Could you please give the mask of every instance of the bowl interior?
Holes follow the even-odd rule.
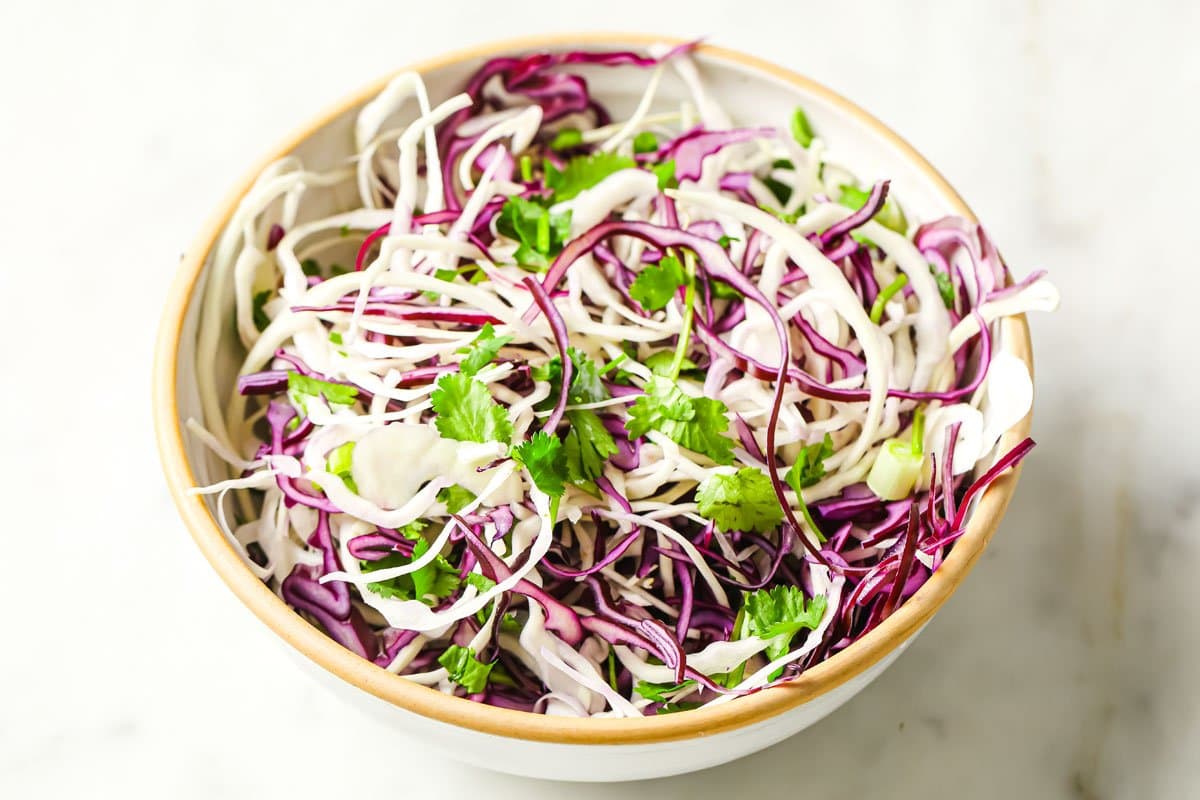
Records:
[[[242,566],[213,521],[214,497],[202,501],[184,495],[187,487],[226,478],[225,466],[193,437],[179,431],[184,419],[205,419],[200,387],[214,388],[222,402],[229,396],[243,353],[232,326],[232,286],[210,286],[207,308],[201,301],[210,280],[208,265],[217,237],[262,166],[290,153],[316,171],[344,164],[352,152],[355,114],[386,82],[381,81],[361,91],[278,148],[239,185],[188,254],[164,320],[156,379],[159,436],[169,481],[196,540],[227,583],[276,632],[326,669],[397,705],[474,728],[519,737],[553,740],[577,738],[561,720],[525,719],[537,716],[485,707],[409,683],[358,659],[306,624]],[[709,93],[739,125],[773,125],[786,130],[793,110],[799,104],[830,146],[829,156],[867,182],[886,176],[910,219],[929,220],[949,213],[970,217],[970,211],[939,175],[905,143],[871,117],[823,87],[746,56],[705,45],[693,56]],[[620,742],[683,737],[760,720],[832,688],[862,671],[910,637],[952,592],[991,535],[1012,491],[1015,476],[997,482],[985,497],[966,534],[935,576],[895,615],[861,641],[806,674],[792,686],[769,690],[717,709],[639,720],[586,720],[591,728],[582,740]],[[434,104],[459,91],[470,74],[490,56],[536,49],[643,48],[651,39],[610,38],[582,43],[576,38],[535,43],[498,45],[470,54],[453,56],[419,68]],[[634,109],[649,73],[632,67],[584,67],[573,68],[586,75],[594,93],[618,117]],[[686,84],[668,67],[657,94],[657,107],[676,105],[691,96]],[[1028,337],[1022,318],[1004,323],[1000,344],[1028,361]],[[197,336],[202,320],[206,326],[218,319],[215,352],[197,355]],[[1027,419],[1002,439],[1001,447],[1010,446],[1028,429]],[[357,200],[352,193],[331,200],[347,209]]]

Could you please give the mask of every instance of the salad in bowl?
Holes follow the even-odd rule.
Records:
[[[1041,271],[1016,280],[981,226],[958,216],[916,219],[887,177],[855,174],[800,105],[781,118],[733,120],[683,46],[527,52],[490,58],[449,98],[436,103],[417,72],[401,73],[355,113],[352,158],[318,171],[292,155],[272,163],[240,201],[212,252],[197,333],[198,360],[215,359],[217,339],[233,324],[241,348],[236,384],[228,394],[207,381],[187,432],[227,465],[228,475],[193,490],[212,497],[217,520],[249,569],[284,602],[345,649],[409,681],[487,705],[559,717],[640,718],[722,705],[793,680],[862,639],[896,613],[938,570],[964,532],[979,494],[1030,452],[1032,440],[998,446],[1032,406],[1028,364],[999,345],[1003,319],[1057,306],[1057,292]],[[584,73],[599,69],[639,83],[638,101],[618,115],[593,92]],[[658,94],[666,74],[686,86],[685,100],[665,103]]]

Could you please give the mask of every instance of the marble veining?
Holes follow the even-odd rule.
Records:
[[[378,795],[545,798],[798,796],[828,798],[1180,798],[1200,796],[1200,701],[1194,676],[1200,649],[1200,473],[1192,243],[1197,214],[1200,64],[1200,6],[1183,0],[988,3],[690,3],[687,11],[620,0],[524,13],[473,0],[421,10],[393,2],[148,3],[71,4],[60,1],[0,7],[1,209],[10,250],[0,273],[4,517],[2,598],[8,624],[0,667],[0,797],[173,798]],[[148,425],[147,376],[158,308],[180,251],[235,177],[277,139],[345,91],[407,62],[488,38],[547,30],[618,27],[702,34],[807,72],[876,112],[938,165],[984,219],[1018,275],[1045,266],[1063,291],[1059,314],[1034,320],[1038,393],[1034,451],[1008,517],[974,574],[910,649],[882,678],[820,725],[763,753],[710,772],[628,786],[560,786],[501,776],[447,762],[347,711],[295,669],[284,649],[224,590],[188,540],[163,489]]]

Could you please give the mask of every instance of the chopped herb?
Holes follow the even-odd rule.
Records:
[[[340,332],[334,331],[329,333],[329,341],[333,344],[339,346],[344,344],[343,338]]]
[[[373,593],[387,599],[408,600],[414,600],[411,574],[383,581],[368,582],[365,587]],[[361,571],[365,574],[375,571],[401,566],[411,563],[411,559],[398,553],[394,553],[372,562],[366,561],[359,561]]]
[[[655,152],[658,150],[658,140],[656,135],[649,131],[642,131],[636,135],[633,141],[633,148],[635,153],[640,154]]]
[[[459,512],[470,503],[476,499],[476,495],[472,492],[459,484],[455,484],[438,491],[437,500],[445,505],[449,513],[454,514]]]
[[[740,239],[736,237],[732,237],[723,234],[718,239],[718,245],[727,250],[732,242],[740,241]]]
[[[651,167],[650,170],[656,177],[658,182],[658,188],[661,190],[668,188],[675,188],[679,185],[675,175],[675,159],[671,159]]]
[[[762,179],[763,184],[768,188],[781,206],[786,206],[793,194],[793,188],[785,183],[771,176],[767,176]]]
[[[428,523],[421,519],[417,519],[399,528],[398,532],[407,539],[414,541],[418,540],[421,536],[421,532],[428,527]]]
[[[952,280],[950,275],[937,269],[931,264],[929,267],[930,271],[934,277],[939,293],[947,309],[953,309],[955,301],[955,291]]]
[[[419,600],[429,605],[435,605],[437,601],[455,593],[460,585],[457,568],[439,554],[428,564],[412,572],[382,581],[371,582],[366,585],[368,590],[382,597],[401,600]],[[410,564],[428,552],[430,544],[418,534],[413,534],[408,530],[404,530],[405,537],[417,540],[410,558],[396,552],[374,562],[360,561],[360,567],[367,576],[371,572]]]
[[[559,151],[570,149],[580,146],[583,142],[582,134],[580,130],[572,128],[566,128],[559,130],[549,145],[552,150]]]
[[[447,282],[451,282],[460,274],[457,270],[440,268],[435,271],[434,276],[436,279]],[[433,290],[426,290],[422,292],[424,297],[431,300],[436,300],[441,296],[441,292]]]
[[[687,701],[680,701],[662,704],[656,711],[657,715],[667,714],[699,709],[703,705],[699,702]]]
[[[653,353],[645,359],[644,363],[654,374],[662,376],[669,376],[674,360],[675,355],[673,351],[665,350]],[[685,356],[681,365],[681,372],[689,372],[697,369],[697,365]]]
[[[502,347],[512,341],[513,336],[496,336],[492,323],[486,322],[478,335],[469,345],[458,350],[460,354],[465,353],[466,357],[460,362],[460,370],[464,375],[473,376],[493,360]]]
[[[344,238],[350,235],[351,230],[349,224],[343,224],[339,230],[339,236]]]
[[[451,595],[458,590],[460,583],[457,569],[439,553],[431,563],[411,573],[415,598],[427,603],[429,597],[440,599]],[[426,554],[431,546],[423,537],[414,545],[412,558],[414,561]]]
[[[801,489],[814,485],[824,477],[825,473],[824,461],[833,454],[833,444],[831,436],[827,432],[821,442],[805,446],[801,450],[796,461],[786,474],[785,480],[799,496]]]
[[[458,645],[452,645],[438,658],[438,663],[447,669],[450,680],[464,688],[468,694],[477,694],[483,691],[489,680],[489,674],[496,662],[486,663],[480,662],[471,648]]]
[[[728,429],[727,407],[722,402],[705,397],[693,398],[685,394],[669,379],[655,375],[646,385],[644,395],[638,398],[630,408],[625,426],[631,437],[637,438],[652,429],[657,430],[685,448],[706,455],[718,464],[730,464],[733,460],[732,451],[733,441],[725,433]]]
[[[319,397],[323,397],[329,405],[353,406],[359,392],[356,387],[324,381],[304,375],[295,371],[288,371],[288,399],[296,409],[307,415],[309,411],[309,404]]]
[[[568,351],[574,368],[568,394],[568,402],[573,405],[598,402],[606,399],[610,396],[602,380],[599,366],[584,353],[571,346]],[[561,383],[562,366],[561,357],[556,356],[543,364],[533,367],[531,373],[534,380],[550,382],[553,394],[538,406],[539,410],[553,408],[558,399],[558,388]]]
[[[496,221],[497,231],[505,236],[518,242],[519,246],[513,257],[520,266],[537,271],[548,269],[552,259],[562,248],[570,233],[570,212],[553,214],[545,207],[536,202],[514,195],[505,202]]]
[[[733,474],[713,474],[700,483],[696,491],[698,513],[707,519],[713,520],[721,531],[750,531],[765,532],[775,529],[783,519],[784,513],[769,477],[759,469],[750,467],[741,469]]]
[[[640,680],[635,683],[634,690],[637,694],[653,702],[664,703],[670,702],[669,697],[692,687],[696,686],[696,680],[688,679],[680,683],[674,684],[664,684],[652,683]]]
[[[802,489],[816,484],[825,474],[824,462],[833,452],[832,437],[827,433],[821,442],[803,447],[796,461],[785,476],[785,480],[794,491],[803,517],[811,530],[820,542],[826,542],[826,537],[815,522],[802,495]]]
[[[589,155],[572,158],[561,171],[548,162],[544,163],[545,179],[546,185],[554,190],[556,201],[569,200],[585,190],[593,187],[615,172],[636,167],[636,163],[631,158],[613,153],[602,152]]]
[[[348,488],[357,495],[358,489],[352,475],[352,457],[356,442],[351,441],[343,444],[331,451],[327,459],[326,471],[341,478]]]
[[[744,297],[741,291],[724,281],[717,279],[709,278],[708,280],[712,296],[716,299],[740,299]]]
[[[598,415],[590,409],[569,410],[566,415],[570,428],[564,438],[563,445],[567,478],[571,483],[582,484],[594,480],[603,473],[603,465],[618,449],[614,439]]]
[[[746,595],[744,606],[744,634],[771,641],[766,650],[767,659],[774,660],[786,654],[789,650],[791,639],[802,629],[812,630],[819,626],[826,610],[827,600],[822,594],[807,601],[802,588],[788,585],[754,591]]]
[[[619,691],[618,686],[615,651],[611,646],[606,659],[607,665],[608,683],[615,691]]]
[[[441,376],[431,397],[432,406],[436,415],[435,424],[442,437],[464,441],[482,442],[495,441],[507,443],[511,441],[513,430],[505,408],[496,403],[486,385],[470,376],[460,373],[451,373]]]
[[[256,328],[260,332],[265,330],[269,325],[271,321],[265,312],[265,305],[270,299],[272,294],[272,290],[265,290],[255,294],[253,297],[252,307],[253,321]]]
[[[683,266],[677,257],[664,255],[658,264],[645,266],[638,274],[630,286],[630,296],[650,312],[664,308],[687,281]]]
[[[489,591],[497,585],[495,581],[480,573],[472,572],[466,576],[466,584],[473,587],[481,594]]]
[[[535,486],[549,496],[561,496],[565,490],[565,482],[567,478],[567,464],[562,442],[558,437],[544,431],[538,431],[528,440],[511,448],[510,456],[526,467]]]
[[[902,234],[907,233],[907,220],[901,208],[889,197],[873,219],[885,227]],[[848,208],[855,210],[862,208],[870,197],[870,191],[848,184],[844,184],[840,186],[841,192],[838,203]],[[869,245],[870,240],[856,232],[855,239]]]
[[[301,267],[303,274],[309,277],[321,276],[321,269],[318,261],[309,257],[301,262]]]

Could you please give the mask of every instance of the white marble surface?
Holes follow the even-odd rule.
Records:
[[[692,0],[686,13],[643,2],[546,3],[536,12],[514,3],[399,3],[20,3],[0,4],[0,219],[6,244],[0,275],[0,393],[4,642],[0,659],[0,797],[524,797],[764,797],[1176,798],[1200,796],[1200,705],[1194,677],[1200,649],[1200,427],[1196,421],[1195,308],[1200,65],[1200,6],[1186,0],[1111,2],[710,3]],[[625,27],[704,35],[805,71],[866,105],[923,150],[978,209],[1018,272],[1048,266],[1066,298],[1058,316],[1033,320],[1038,361],[1038,441],[1011,513],[977,571],[905,656],[879,681],[816,729],[742,762],[693,776],[618,787],[539,784],[461,767],[387,735],[311,686],[267,632],[223,588],[189,542],[162,487],[148,421],[148,367],[158,308],[179,253],[230,183],[275,140],[345,91],[408,62],[475,41],[539,30]]]

